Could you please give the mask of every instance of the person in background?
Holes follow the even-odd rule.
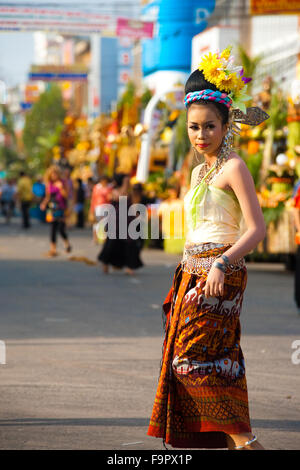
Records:
[[[100,219],[99,214],[100,209],[101,211],[101,206],[110,202],[111,198],[112,190],[112,186],[108,183],[110,183],[110,179],[106,175],[102,175],[99,179],[98,183],[94,185],[92,192],[89,213],[89,219],[94,222],[93,229],[93,238],[96,243],[98,242],[98,236],[96,232],[96,226],[95,222],[99,222]]]
[[[37,206],[38,214],[38,218],[41,222],[45,222],[45,211],[41,211],[40,206],[40,205],[43,200],[45,196],[45,185],[43,181],[42,175],[38,175],[33,185],[32,190],[34,197],[34,201]]]
[[[66,199],[67,207],[65,213],[65,221],[66,225],[70,226],[73,225],[73,213],[75,202],[75,194],[74,185],[71,176],[71,167],[67,167],[62,170],[61,175],[62,173],[62,179],[67,192],[67,201]]]
[[[22,216],[22,227],[26,229],[31,227],[30,221],[30,217],[29,212],[33,197],[32,188],[32,182],[28,175],[23,171],[21,170],[19,179],[17,185],[17,197],[20,203]]]
[[[93,218],[90,213],[90,207],[93,189],[95,185],[95,181],[94,181],[93,177],[89,177],[86,182],[82,183],[84,184],[85,194],[85,200],[84,209],[85,219],[87,220],[88,224],[88,225],[92,227],[94,222]]]
[[[295,266],[294,289],[294,298],[298,311],[299,316],[300,314],[300,187],[299,181],[295,188],[293,198],[293,207],[294,223],[296,231],[295,238],[295,242],[297,246],[295,257]]]
[[[76,188],[75,189],[75,203],[74,210],[77,215],[77,220],[76,227],[79,228],[84,228],[85,221],[84,218],[84,205],[86,197],[85,193],[85,189],[81,178],[77,178],[76,182],[77,184]]]
[[[2,212],[5,217],[7,225],[8,224],[9,224],[14,211],[15,204],[16,190],[12,179],[8,179],[6,183],[2,186],[1,198],[1,202]]]
[[[89,177],[85,185],[86,199],[90,200],[92,196],[93,189],[95,185],[94,181],[92,177]]]
[[[128,235],[128,219],[124,220],[121,213],[121,203],[120,198],[124,196],[128,198],[129,191],[130,181],[129,177],[126,175],[119,174],[114,176],[114,187],[112,191],[110,204],[114,209],[109,216],[114,219],[111,223],[115,221],[116,233],[110,235],[108,232],[101,251],[98,256],[98,259],[102,264],[103,273],[108,274],[110,266],[116,270],[120,270],[124,267],[127,274],[132,274],[134,269],[140,266],[140,262],[137,267],[135,260],[130,259],[130,254],[128,250],[128,236],[123,237],[124,228],[126,229]],[[128,200],[126,202],[128,208]],[[123,224],[127,224],[124,227]]]
[[[60,170],[57,166],[53,165],[47,171],[45,176],[46,186],[46,195],[40,206],[41,210],[47,210],[46,215],[46,220],[50,225],[50,250],[47,255],[51,257],[57,256],[56,244],[57,238],[57,232],[59,232],[64,242],[66,252],[68,253],[72,250],[66,231],[65,214],[67,206],[67,200],[68,192],[65,184],[65,180],[62,178]]]
[[[140,257],[140,254],[144,245],[144,237],[143,237],[145,228],[146,220],[143,220],[143,214],[137,211],[137,215],[128,215],[128,227],[137,217],[141,217],[143,226],[139,223],[135,230],[142,235],[137,238],[132,238],[128,232],[125,248],[126,258],[126,272],[131,275],[135,272],[133,271],[144,266],[144,264]],[[141,183],[136,183],[129,189],[128,207],[135,204],[139,204],[144,206],[145,210],[144,214],[147,219],[147,204],[149,203],[149,199],[144,195],[143,187]]]

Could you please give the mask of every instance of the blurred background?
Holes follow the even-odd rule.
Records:
[[[182,211],[182,199],[189,187],[191,171],[196,164],[187,136],[183,86],[191,71],[196,69],[202,54],[219,51],[232,44],[236,60],[244,66],[245,75],[253,77],[248,93],[253,98],[249,105],[259,105],[270,115],[270,119],[257,127],[242,126],[236,145],[237,152],[245,161],[253,177],[268,229],[266,238],[249,257],[253,260],[282,260],[291,265],[296,248],[293,205],[300,175],[300,6],[298,1],[273,0],[157,0],[63,1],[17,0],[0,4],[0,190],[8,184],[15,188],[21,171],[25,171],[35,185],[29,215],[43,223],[45,218],[39,206],[43,192],[43,178],[48,167],[54,164],[67,171],[75,193],[81,183],[85,189],[83,225],[89,227],[94,223],[90,208],[93,187],[104,174],[111,182],[116,175],[129,176],[131,186],[140,183],[149,203],[149,216],[159,210]],[[159,247],[174,254],[182,251],[184,236],[180,239],[171,225]],[[76,199],[69,205],[68,226],[76,224]],[[17,202],[13,208],[13,216],[20,215]]]

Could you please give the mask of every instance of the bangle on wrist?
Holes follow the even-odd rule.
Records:
[[[226,267],[229,265],[229,258],[224,254],[222,254],[221,258],[224,262]]]
[[[214,266],[219,269],[224,273],[226,273],[226,268],[225,264],[221,263],[217,261],[216,260],[213,264],[213,266]]]

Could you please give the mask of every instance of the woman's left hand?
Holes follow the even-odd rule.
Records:
[[[204,294],[206,298],[220,296],[222,296],[224,292],[224,280],[225,274],[218,268],[214,266],[212,266],[208,274],[204,290]]]

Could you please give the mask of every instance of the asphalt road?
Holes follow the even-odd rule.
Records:
[[[145,266],[132,277],[120,271],[104,275],[95,260],[100,247],[93,244],[89,230],[71,229],[70,234],[73,252],[68,256],[59,244],[60,256],[54,259],[45,258],[45,253],[48,249],[48,226],[36,224],[26,232],[19,229],[19,220],[14,220],[10,227],[0,222],[0,338],[6,345],[6,364],[0,365],[0,449],[49,449],[164,450],[161,440],[146,436],[147,428],[157,384],[163,336],[161,306],[171,284],[174,270],[181,257],[169,255],[160,250],[144,250],[142,255]],[[253,430],[266,449],[300,449],[300,364],[292,363],[293,342],[300,339],[300,319],[293,298],[293,273],[285,270],[283,264],[248,264],[248,280],[242,312],[242,346],[245,357],[250,407]]]

